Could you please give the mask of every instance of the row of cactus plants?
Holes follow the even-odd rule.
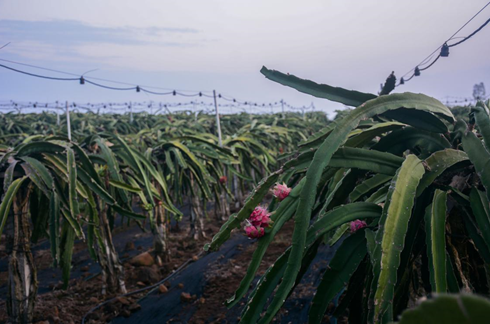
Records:
[[[249,183],[258,181],[277,166],[276,158],[279,154],[290,151],[296,142],[305,138],[322,127],[328,120],[323,113],[311,113],[304,116],[292,113],[281,115],[254,115],[242,114],[221,116],[225,150],[219,150],[214,116],[202,113],[196,114],[181,112],[170,115],[151,115],[144,113],[134,114],[134,120],[130,124],[128,115],[120,115],[84,113],[71,113],[72,134],[75,141],[80,142],[96,133],[107,133],[118,134],[133,148],[144,154],[158,146],[161,153],[166,155],[164,159],[156,156],[152,159],[156,167],[162,162],[166,172],[177,174],[189,165],[183,161],[183,169],[178,162],[191,156],[175,150],[186,149],[198,157],[213,176],[217,173],[222,173],[218,178],[226,179],[226,183],[217,183],[210,186],[213,195],[208,197],[209,190],[203,191],[198,187],[195,196],[204,196],[201,205],[212,199],[218,202],[216,210],[221,220],[229,214],[230,201],[234,199],[234,208],[238,208]],[[58,125],[56,114],[44,112],[40,114],[18,114],[14,113],[0,114],[0,147],[13,147],[32,136],[66,136],[66,122],[62,114]],[[186,194],[176,194],[174,198],[188,197],[188,176],[186,182],[178,181],[170,181],[172,192],[179,193],[186,190]],[[216,195],[216,191],[222,191],[228,187],[232,192],[225,194]]]
[[[36,269],[30,245],[45,237],[49,238],[54,266],[61,266],[65,285],[68,281],[75,238],[86,239],[91,256],[99,261],[103,270],[104,288],[125,290],[122,267],[112,244],[110,222],[116,213],[141,220],[142,216],[132,211],[125,188],[131,187],[122,181],[112,181],[110,174],[114,161],[99,157],[95,162],[81,146],[62,138],[53,137],[45,140],[35,139],[25,142],[12,149],[2,151],[0,160],[3,184],[1,192],[2,200],[0,207],[0,235],[5,228],[8,236],[9,270],[7,308],[9,319],[14,322],[25,323],[32,321],[32,313],[37,292]],[[115,195],[115,188],[120,191]]]
[[[203,224],[208,200],[220,206],[218,218],[224,220],[230,211],[225,210],[233,199],[240,205],[240,198],[255,180],[275,169],[278,143],[286,148],[296,139],[305,137],[304,132],[287,132],[284,126],[276,126],[277,116],[267,121],[268,125],[247,116],[225,117],[228,131],[236,127],[235,133],[225,136],[223,146],[219,146],[216,134],[199,133],[210,129],[213,120],[206,115],[196,122],[185,114],[178,117],[135,115],[135,124],[122,122],[114,116],[74,115],[73,141],[66,139],[64,128],[52,124],[54,116],[46,113],[41,115],[31,114],[26,115],[8,114],[0,116],[7,122],[1,125],[0,148],[0,178],[2,182],[0,212],[0,235],[6,232],[8,240],[9,271],[7,312],[11,322],[31,323],[37,292],[37,275],[31,245],[45,239],[49,240],[54,266],[62,268],[64,286],[68,285],[74,244],[77,239],[86,241],[90,256],[100,264],[102,271],[103,293],[125,293],[124,269],[113,243],[112,236],[117,216],[138,222],[148,220],[154,236],[154,250],[157,262],[161,264],[170,260],[168,236],[169,217],[182,218],[182,213],[175,207],[191,201],[191,237],[197,239],[205,236]],[[295,117],[281,119],[282,123],[297,121]],[[223,193],[228,197],[224,202]]]
[[[70,116],[72,136],[76,139],[83,138],[98,133],[116,133],[122,136],[139,134],[145,135],[154,132],[151,137],[158,138],[168,138],[192,134],[217,136],[215,116],[201,112],[196,114],[187,111],[163,114],[152,115],[145,113],[134,113],[132,123],[128,114],[101,114],[72,112]],[[265,114],[261,115],[245,114],[221,115],[221,127],[223,136],[232,136],[240,134],[250,135],[261,141],[265,142],[272,136],[276,136],[277,142],[285,146],[284,151],[295,142],[303,139],[320,129],[329,121],[325,114],[321,112],[311,112],[304,115],[291,113],[269,115]],[[66,136],[66,114],[58,115],[48,112],[20,114],[16,112],[0,113],[0,143],[6,143],[13,146],[30,135],[61,135]]]
[[[170,154],[171,158],[181,158],[183,172],[167,175],[157,168],[163,145],[143,154],[130,147],[124,140],[116,135],[108,137],[88,136],[80,145],[61,137],[33,137],[12,149],[6,149],[1,152],[1,167],[3,186],[0,208],[0,236],[5,226],[8,238],[9,270],[7,313],[11,322],[26,323],[31,322],[36,297],[37,287],[36,269],[30,245],[45,237],[49,239],[54,266],[62,267],[64,284],[68,284],[74,243],[77,238],[86,241],[90,256],[100,264],[102,271],[102,293],[125,293],[124,271],[112,239],[112,233],[117,215],[140,222],[148,218],[155,238],[155,253],[159,263],[168,261],[169,250],[167,237],[167,212],[181,215],[170,195],[168,182],[174,179],[180,181],[187,176],[194,177],[206,191],[213,181],[200,161],[184,146]],[[140,214],[133,211],[135,197],[141,204]],[[188,155],[182,159],[182,150]],[[179,143],[173,143],[173,147],[179,147]]]
[[[328,86],[263,68],[262,72],[267,78],[305,93],[356,107],[347,115],[298,145],[296,152],[289,154],[280,168],[263,179],[247,199],[242,209],[229,218],[205,249],[216,250],[227,240],[234,229],[245,227],[247,234],[258,241],[246,273],[235,294],[226,301],[228,308],[238,304],[247,293],[270,243],[288,221],[295,222],[291,244],[269,269],[262,275],[249,295],[240,319],[242,323],[270,323],[278,313],[311,264],[320,244],[336,244],[336,252],[316,289],[309,308],[309,323],[321,323],[331,302],[340,296],[340,302],[328,316],[348,318],[349,323],[391,323],[416,299],[438,293],[474,292],[489,296],[490,234],[490,123],[488,107],[482,102],[471,108],[469,124],[455,118],[449,109],[437,100],[422,94],[400,93],[380,96]],[[271,203],[266,211],[258,207],[274,184],[284,182],[292,189],[284,200]],[[250,229],[259,212],[262,219],[267,214],[267,225]]]

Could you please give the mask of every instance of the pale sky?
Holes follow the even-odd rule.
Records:
[[[32,1],[0,0],[0,47],[7,42],[12,43],[0,51],[0,58],[80,74],[93,69],[99,69],[86,75],[172,89],[199,91],[213,90],[241,100],[268,102],[283,99],[298,107],[314,102],[316,107],[330,113],[343,106],[309,96],[267,80],[259,72],[262,65],[321,83],[374,93],[379,92],[379,86],[394,69],[398,79],[440,45],[480,9],[486,4],[487,0],[392,1],[262,0],[235,1],[227,0],[189,1],[55,0]],[[450,56],[439,60],[434,66],[395,91],[422,92],[442,100],[445,96],[471,97],[474,83],[484,82],[490,95],[490,25],[469,40],[451,49]],[[115,101],[156,101],[169,102],[188,101],[184,98],[164,97],[133,92],[111,91],[75,83],[41,80],[0,69],[0,100],[43,101],[64,100],[90,102]],[[456,36],[467,36],[490,17],[489,6]],[[32,72],[57,76],[61,75],[1,62],[7,65]]]

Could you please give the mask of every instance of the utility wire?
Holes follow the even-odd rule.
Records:
[[[13,68],[4,64],[0,64],[0,67],[16,72],[27,75],[35,77],[53,80],[64,81],[79,81],[81,85],[87,83],[99,87],[112,90],[127,91],[133,91],[135,90],[139,92],[141,91],[147,93],[155,95],[177,95],[187,97],[200,97],[213,98],[213,95],[209,95],[202,91],[197,92],[199,93],[188,94],[181,91],[189,91],[187,90],[182,90],[178,91],[174,90],[169,92],[159,92],[153,91],[146,89],[142,86],[132,84],[128,83],[119,82],[117,83],[122,84],[131,85],[131,87],[115,87],[102,84],[90,80],[100,80],[97,78],[86,78],[82,76],[74,78],[64,78],[54,77],[36,74]],[[20,64],[25,66],[37,68],[41,68],[33,65],[0,59],[0,61],[5,61],[16,64]],[[41,69],[45,70],[58,73],[62,73],[70,75],[76,75],[76,74],[45,68]],[[219,95],[219,97],[229,101],[237,102],[238,104],[246,104],[250,102],[240,102],[234,99],[229,99]],[[266,106],[265,102],[261,106]],[[259,104],[254,103],[255,107]],[[266,105],[272,105],[270,103]]]
[[[76,74],[42,67],[38,66],[4,59],[0,59],[0,61],[8,62],[13,64],[17,64],[33,68],[40,69],[52,72],[75,76],[74,78],[67,78],[55,77],[33,73],[21,70],[2,64],[0,64],[0,67],[19,73],[39,78],[61,81],[79,81],[82,85],[86,83],[109,90],[128,91],[134,91],[147,93],[155,95],[177,95],[187,97],[200,97],[213,98],[213,95],[209,95],[202,91],[190,94],[183,92],[190,92],[190,90],[176,90],[164,92],[151,91],[145,88],[149,88],[166,89],[148,86],[143,86],[111,80],[91,77],[87,78],[84,77],[85,74],[95,70],[90,70],[81,76]],[[249,101],[240,101],[233,98],[228,98],[218,93],[219,98],[240,105],[260,107],[276,108],[280,106],[281,102],[260,103]],[[102,80],[124,85],[130,85],[130,87],[117,87],[105,85],[91,80]],[[314,107],[313,105],[300,107],[295,107],[287,103],[283,102],[285,106],[291,109],[302,110],[306,110]],[[227,107],[227,106],[219,104],[219,106]],[[231,105],[228,107],[233,107],[236,105]]]
[[[143,92],[152,94],[157,95],[168,95],[173,93],[171,92],[156,92],[152,91],[142,88],[141,87],[141,91],[143,91]]]
[[[490,2],[489,2],[484,6],[464,24],[452,35],[441,45],[439,46],[431,53],[418,64],[417,63],[416,67],[420,66],[424,64],[438,51],[449,41],[455,38],[455,36],[475,18],[487,7],[490,5]],[[467,40],[473,36],[486,26],[490,21],[490,19],[485,22],[485,23],[472,33],[466,37],[462,40],[454,44],[449,45],[447,46],[452,47],[460,44]],[[440,54],[429,66],[419,70],[425,70],[436,62],[440,56]],[[401,77],[404,78],[413,71],[416,69],[412,68]],[[412,79],[415,73],[407,79],[403,81],[406,82]],[[398,87],[401,83],[397,85]]]
[[[101,84],[96,83],[92,81],[85,79],[84,81],[95,86],[96,86],[107,89],[114,90],[120,90],[125,91],[132,90],[136,90],[136,87],[122,88],[106,86]]]
[[[438,55],[435,60],[434,60],[427,66],[423,68],[420,68],[419,71],[422,71],[426,70],[432,66],[432,65],[436,63],[441,56],[442,55]]]
[[[0,68],[1,67],[23,74],[24,74],[35,77],[47,79],[65,81],[75,81],[80,79],[78,78],[61,78],[46,76],[41,75],[27,72],[16,69],[2,64],[0,64]]]
[[[7,43],[1,47],[0,46],[0,50],[4,48],[10,44],[12,42],[9,42]]]
[[[454,37],[457,34],[467,25],[483,11],[486,7],[490,5],[490,2],[489,2],[482,8],[472,17],[461,27],[450,37],[448,38],[450,39]]]
[[[487,21],[476,30],[472,33],[466,37],[465,37],[460,41],[456,43],[447,46],[449,47],[453,47],[462,43],[469,39],[477,33],[487,25],[490,21],[490,19],[487,20]]]
[[[145,102],[137,102],[130,104],[134,111],[147,112],[154,107],[155,108],[177,108],[188,109],[191,111],[204,108],[208,109],[215,105],[212,103],[206,103],[203,101],[194,101],[171,103],[156,103],[148,104]],[[19,102],[9,101],[11,102],[0,103],[0,109],[5,110],[31,109],[42,110],[56,109],[61,110],[65,109],[61,105],[55,102],[50,103],[30,102]],[[98,103],[92,104],[88,103],[84,104],[74,102],[69,104],[69,107],[87,110],[92,112],[100,110],[109,112],[112,111],[127,111],[129,107],[129,103]],[[224,104],[218,104],[219,107],[231,108],[232,109],[251,110],[255,111],[258,109],[262,112],[268,111],[268,109],[272,109],[280,107],[276,102],[266,103],[258,104],[260,103],[247,102],[247,109],[236,101],[234,103]],[[307,106],[297,107],[283,101],[284,107],[290,110],[305,111],[315,108],[313,104]]]
[[[62,74],[76,76],[80,77],[80,75],[78,74],[57,70],[30,64],[4,59],[0,59],[0,61],[8,62],[9,63],[16,64],[29,67],[43,70]],[[127,85],[135,87],[139,85],[130,83],[113,80],[109,79],[94,77],[90,77],[90,79],[100,81],[108,82],[116,84]],[[172,89],[146,85],[141,85],[139,86],[152,89],[167,90],[171,90],[187,92],[192,92],[195,90],[190,90]],[[206,90],[205,92],[213,92],[210,90]],[[82,76],[87,73],[86,71]],[[90,70],[90,72],[94,70]]]

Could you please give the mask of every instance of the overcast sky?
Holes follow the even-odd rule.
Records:
[[[209,0],[183,1],[144,0],[136,1],[108,0],[64,0],[22,1],[0,0],[0,47],[7,42],[12,43],[0,51],[0,59],[12,60],[79,74],[96,69],[86,75],[164,88],[199,91],[214,90],[240,100],[271,101],[283,99],[294,105],[308,105],[313,101],[318,108],[330,112],[343,106],[308,96],[265,79],[259,72],[262,65],[321,83],[375,93],[379,92],[379,86],[393,69],[398,78],[411,69],[450,36],[481,8],[488,0],[395,1],[391,0],[373,1],[282,0],[252,1]],[[474,83],[485,82],[490,93],[490,25],[470,40],[452,49],[449,58],[442,58],[431,68],[395,91],[423,92],[442,100],[445,96],[471,97]],[[0,68],[0,100],[33,100],[42,101],[65,100],[91,102],[114,101],[187,101],[185,98],[162,97],[133,92],[111,91],[73,83],[35,79]],[[490,6],[457,35],[465,37],[490,17]],[[61,76],[4,62],[0,63],[39,73]]]

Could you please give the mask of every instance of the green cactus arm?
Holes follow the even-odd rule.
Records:
[[[446,133],[448,130],[446,124],[433,114],[428,114],[424,112],[420,111],[410,111],[404,108],[399,108],[401,109],[391,110],[386,112],[379,117],[383,118],[394,119],[398,121],[409,125],[415,128],[431,132],[438,133]]]
[[[14,200],[16,194],[19,189],[23,183],[27,178],[25,175],[24,177],[14,180],[8,188],[8,189],[3,196],[3,198],[0,204],[0,236],[1,236],[8,217],[10,212],[10,208]]]
[[[489,201],[485,194],[481,191],[473,187],[470,194],[470,205],[477,224],[480,231],[481,231],[483,239],[487,245],[490,250],[490,212]]]
[[[377,174],[370,178],[365,180],[355,187],[353,191],[350,193],[349,198],[351,202],[356,201],[365,195],[379,187],[387,182],[392,179],[392,175]]]
[[[321,174],[326,166],[330,163],[332,157],[335,152],[346,140],[349,133],[358,125],[360,121],[385,112],[392,109],[397,109],[402,107],[436,113],[452,121],[454,118],[448,108],[435,99],[419,94],[403,93],[405,94],[395,94],[387,96],[382,96],[367,102],[354,110],[346,117],[340,120],[330,134],[319,147],[306,173],[306,179],[305,187],[301,194],[297,212],[294,219],[295,225],[292,241],[292,247],[284,277],[265,316],[260,323],[269,323],[280,308],[293,285],[301,265],[301,258],[305,245],[306,233],[315,201],[317,187]]]
[[[325,312],[332,299],[336,296],[347,283],[366,255],[367,250],[366,245],[366,240],[364,236],[364,230],[359,230],[344,240],[329,263],[328,267],[324,274],[315,294],[309,311],[308,324],[320,324]]]
[[[388,312],[393,298],[395,285],[397,281],[397,272],[400,261],[400,255],[405,243],[405,237],[414,202],[416,189],[425,171],[422,162],[414,155],[408,155],[405,161],[397,173],[393,180],[388,193],[387,200],[383,208],[383,213],[379,223],[380,225],[376,235],[376,242],[380,243],[375,247],[374,256],[374,277],[372,289],[375,290],[374,296],[374,322],[381,322],[384,314]]]
[[[308,230],[307,240],[306,242],[308,247],[323,235],[333,229],[345,223],[359,219],[378,218],[381,213],[381,207],[374,204],[361,202],[340,206],[326,213],[313,224]],[[259,317],[268,299],[282,278],[287,265],[287,261],[291,252],[291,247],[289,247],[266,272],[259,281],[251,295],[247,304],[242,314],[241,322],[246,323],[255,323]]]
[[[474,116],[476,123],[484,141],[484,144],[488,152],[490,152],[490,119],[488,113],[488,109],[483,102],[479,101],[471,110]]]
[[[312,81],[299,78],[293,75],[282,73],[278,71],[267,69],[264,65],[260,72],[267,78],[283,85],[291,87],[301,92],[312,95],[316,97],[323,98],[333,101],[342,103],[351,106],[357,106],[368,100],[376,98],[377,96],[373,94],[359,92],[357,91],[349,90],[337,87],[333,87],[325,84],[318,84]]]
[[[427,167],[428,171],[423,176],[417,189],[417,197],[419,197],[427,187],[429,187],[437,177],[441,175],[445,170],[454,165],[461,162],[468,161],[468,157],[465,152],[452,149],[447,149],[435,152],[424,161]]]
[[[434,192],[433,203],[427,207],[425,217],[427,250],[427,254],[429,261],[429,269],[432,292],[443,293],[447,292],[446,250],[446,241],[445,237],[446,233],[446,211],[447,193],[438,189]]]
[[[473,132],[468,129],[464,129],[465,123],[463,122],[459,124],[458,132],[463,135],[461,135],[463,147],[469,158],[473,164],[475,168],[476,173],[480,178],[482,183],[486,190],[487,197],[490,199],[490,152],[487,151],[479,138]]]
[[[426,300],[416,307],[403,312],[400,319],[399,324],[431,324],[435,323],[454,324],[483,324],[487,323],[490,316],[490,301],[486,298],[473,295],[463,294],[441,294],[435,296],[435,298]]]

